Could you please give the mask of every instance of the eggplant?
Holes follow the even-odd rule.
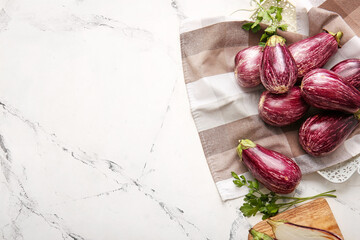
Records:
[[[326,64],[330,58],[332,56],[336,53],[340,44],[340,40],[342,36],[342,32],[335,33],[327,32],[323,32],[311,37],[307,38],[292,44],[289,46],[289,50],[295,60],[297,66],[298,72],[298,77],[300,78],[304,76],[313,69],[320,68]]]
[[[268,235],[264,233],[259,232],[252,228],[249,231],[250,235],[251,234],[253,238],[253,240],[274,240],[273,238]]]
[[[342,61],[337,64],[333,67],[330,69],[339,75],[347,82],[351,85],[360,90],[360,59],[348,59],[343,61]]]
[[[273,35],[266,42],[261,62],[260,74],[260,78],[262,83],[266,89],[272,93],[279,94],[287,92],[297,81],[297,69],[295,61],[285,43],[285,39],[277,35]]]
[[[337,110],[346,112],[353,113],[357,112],[360,108],[360,91],[354,87],[348,84],[337,74],[329,70],[325,69],[314,69],[304,76],[301,85],[301,93],[306,102],[313,106],[321,109],[332,110]]]
[[[323,156],[332,152],[336,150],[359,125],[360,111],[354,114],[347,114],[339,112],[331,112],[318,114],[308,118],[301,126],[299,130],[299,141],[303,149],[309,154],[316,157]]]
[[[302,174],[298,165],[290,158],[278,152],[265,148],[260,145],[255,143],[248,139],[239,140],[239,144],[237,148],[238,155],[253,176],[269,190],[281,194],[287,194],[292,192],[300,182]]]
[[[264,49],[260,46],[253,46],[239,51],[235,57],[235,67],[234,71],[235,77],[238,83],[242,87],[255,87],[261,83],[260,76],[260,69],[259,71],[262,55],[263,55],[262,50]]]
[[[276,220],[267,220],[268,224],[271,226],[276,239],[279,240],[343,240],[339,236],[329,231],[313,227],[310,227],[297,224],[282,220],[274,221]]]
[[[267,123],[274,126],[283,126],[288,125],[295,122],[304,116],[309,107],[309,105],[305,102],[301,96],[301,92],[300,87],[294,85],[287,93],[281,94],[273,94],[268,91],[263,92],[260,98],[259,105],[258,103],[259,116]]]

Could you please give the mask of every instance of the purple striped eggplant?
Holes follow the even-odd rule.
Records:
[[[329,70],[325,69],[315,69],[306,74],[303,79],[301,85],[301,93],[304,99],[311,105],[318,108],[330,110],[337,110],[346,112],[353,113],[357,112],[360,108],[360,92],[354,87],[348,84],[337,74]]]
[[[271,220],[267,220],[268,224],[272,227],[272,230],[277,240],[343,240],[338,236],[331,232],[326,230],[313,227],[300,225],[283,220]]]
[[[299,167],[292,159],[282,154],[263,147],[255,143],[248,139],[244,139],[238,142],[240,142],[237,148],[238,155],[253,176],[268,189],[276,193],[283,194],[291,193],[300,182],[302,175]]]
[[[235,67],[234,72],[236,79],[238,83],[241,87],[255,87],[261,83],[260,76],[260,69],[259,71],[262,55],[263,55],[262,50],[264,49],[260,46],[253,46],[239,51],[235,57]]]
[[[309,105],[305,102],[301,96],[301,92],[300,87],[294,86],[287,93],[281,94],[273,94],[268,91],[263,92],[260,98],[259,105],[258,103],[259,116],[267,123],[274,126],[283,126],[288,125],[295,122],[304,116],[309,107]]]
[[[347,59],[337,64],[332,68],[330,69],[339,75],[347,82],[351,85],[360,90],[360,59]]]
[[[279,94],[287,92],[297,81],[297,69],[295,61],[290,53],[290,52],[285,44],[285,39],[276,35],[272,35],[267,41],[265,45],[261,63],[260,74],[261,81],[265,88],[272,93]]]
[[[289,49],[296,63],[298,71],[298,77],[302,77],[312,70],[324,66],[328,61],[337,51],[340,44],[340,40],[342,36],[342,31],[335,34],[330,32],[323,32],[316,35],[297,42],[289,46]]]
[[[330,153],[336,150],[359,125],[360,111],[354,114],[347,114],[339,112],[334,112],[324,113],[318,114],[308,118],[302,125],[299,130],[299,141],[303,149],[309,154],[313,156],[322,156]]]

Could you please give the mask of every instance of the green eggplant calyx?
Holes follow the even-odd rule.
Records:
[[[253,148],[256,147],[256,144],[250,140],[248,139],[241,139],[243,140],[239,140],[239,145],[237,147],[237,152],[240,158],[241,160],[242,158],[242,151],[249,148]]]
[[[341,47],[340,41],[343,35],[343,32],[340,31],[336,33],[331,32],[325,29],[322,30],[325,31],[327,33],[331,34],[336,40],[338,44],[338,48],[342,48]]]
[[[249,231],[252,236],[253,236],[253,240],[273,240],[273,238],[268,235],[257,231],[252,228],[253,229],[249,229],[251,230]]]
[[[274,35],[270,37],[267,41],[265,45],[265,46],[274,47],[278,44],[281,44],[279,45],[284,46],[286,41],[286,39],[282,37],[277,35]]]
[[[336,33],[335,38],[338,44],[338,47],[341,48],[341,46],[340,41],[343,35],[343,32],[340,31]]]
[[[355,118],[360,121],[360,108],[358,111],[354,113]]]

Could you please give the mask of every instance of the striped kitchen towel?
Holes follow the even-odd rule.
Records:
[[[184,77],[192,114],[202,145],[207,162],[214,181],[223,200],[235,198],[246,194],[246,189],[236,188],[232,182],[231,171],[241,174],[249,175],[246,168],[239,160],[236,150],[239,139],[248,138],[263,146],[282,153],[294,159],[299,165],[304,175],[311,173],[350,159],[356,157],[360,154],[360,127],[356,129],[341,147],[333,153],[325,157],[313,158],[304,152],[298,142],[298,132],[301,122],[287,127],[278,128],[267,125],[259,118],[257,107],[260,94],[265,90],[262,86],[251,88],[242,88],[237,85],[233,72],[234,66],[234,58],[237,52],[249,46],[258,44],[262,32],[255,34],[242,29],[242,24],[246,22],[227,17],[221,17],[192,21],[188,20],[181,25],[180,32],[181,48]],[[333,32],[342,31],[344,35],[341,42],[342,47],[325,67],[330,68],[338,62],[348,58],[360,58],[360,38],[355,34],[360,34],[359,24],[360,20],[360,0],[328,0],[318,7],[313,7],[305,11],[308,32],[311,37],[324,29]],[[288,45],[292,43],[307,37],[298,33],[282,32],[278,34],[286,38]]]

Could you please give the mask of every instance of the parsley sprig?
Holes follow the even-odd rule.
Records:
[[[277,215],[281,210],[285,211],[292,206],[303,202],[309,200],[321,197],[332,197],[336,198],[336,195],[330,194],[337,190],[333,190],[329,191],[309,197],[300,198],[287,196],[279,195],[273,192],[263,193],[259,188],[259,183],[256,179],[253,181],[246,179],[243,175],[239,176],[234,172],[231,173],[234,178],[233,182],[237,187],[241,187],[245,186],[249,188],[249,193],[245,195],[243,204],[240,209],[244,216],[248,217],[255,216],[259,212],[263,214],[262,219],[266,219],[273,216]],[[287,200],[280,203],[277,203],[278,200]]]
[[[283,31],[287,31],[288,25],[286,24],[280,24],[282,20],[282,16],[283,8],[279,7],[278,4],[282,0],[276,0],[276,6],[271,6],[267,9],[266,9],[260,4],[265,0],[259,0],[259,2],[255,0],[253,0],[258,6],[259,7],[255,10],[259,12],[257,12],[256,21],[243,24],[242,28],[249,31],[250,30],[255,33],[259,31],[261,29],[260,25],[261,21],[270,22],[270,24],[264,31],[260,39],[260,41],[259,45],[265,46],[265,44],[268,38],[273,35],[277,34],[277,29],[279,29]]]

